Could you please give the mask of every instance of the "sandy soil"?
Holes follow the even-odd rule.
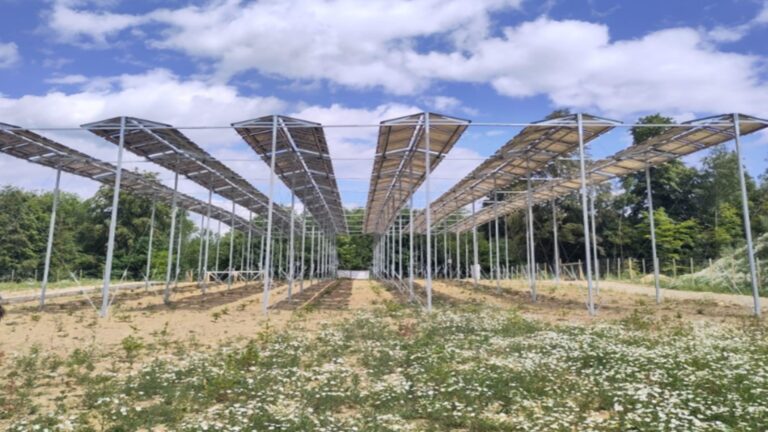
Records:
[[[5,306],[9,314],[0,323],[0,353],[10,354],[27,350],[36,343],[51,351],[65,353],[91,343],[104,347],[118,344],[123,338],[132,335],[149,339],[163,331],[172,339],[193,339],[206,346],[214,346],[225,340],[252,337],[268,325],[273,328],[295,323],[294,317],[296,310],[303,309],[302,325],[312,327],[328,321],[343,318],[357,310],[374,307],[392,296],[373,282],[341,280],[306,283],[302,292],[297,282],[294,286],[292,298],[288,299],[287,284],[278,285],[270,293],[270,310],[268,316],[263,315],[262,304],[263,291],[260,284],[238,284],[229,289],[224,285],[211,287],[204,296],[195,286],[180,287],[173,297],[171,306],[164,306],[160,292],[138,289],[119,293],[107,318],[101,319],[88,300],[82,297],[52,299],[43,313],[39,311],[35,302]],[[100,304],[100,298],[91,296],[91,301],[96,305]]]
[[[563,282],[558,285],[551,281],[537,281],[537,302],[532,302],[528,282],[517,280],[502,280],[498,291],[494,280],[482,280],[476,290],[470,281],[433,281],[434,301],[439,304],[441,295],[445,295],[454,302],[475,303],[479,302],[500,307],[510,307],[518,309],[524,316],[545,321],[579,323],[620,319],[636,311],[660,317],[682,317],[696,321],[737,321],[752,318],[752,298],[748,296],[669,290],[663,290],[661,304],[655,305],[655,290],[651,287],[603,281],[599,283],[599,294],[595,294],[596,317],[589,317],[586,310],[587,287],[583,282]],[[764,299],[762,304],[767,305],[768,299]]]
[[[184,340],[192,338],[204,346],[215,346],[223,341],[252,337],[268,326],[274,328],[291,325],[313,328],[334,320],[342,319],[359,310],[374,308],[388,301],[407,302],[407,296],[375,282],[340,280],[305,283],[303,291],[295,283],[290,300],[286,284],[279,285],[271,291],[269,315],[265,316],[262,310],[262,290],[260,284],[239,284],[228,290],[225,285],[211,287],[205,296],[194,286],[180,287],[173,297],[171,306],[164,306],[159,291],[146,292],[142,289],[121,292],[114,302],[110,316],[102,320],[86,298],[82,297],[52,299],[44,313],[39,311],[35,302],[7,306],[8,314],[0,323],[0,353],[9,354],[28,350],[35,343],[52,351],[65,353],[88,344],[107,347],[118,344],[123,338],[132,335],[149,339],[163,331],[171,339]],[[651,287],[609,282],[600,282],[600,293],[596,297],[597,317],[589,317],[585,308],[586,288],[583,283],[564,282],[557,286],[550,281],[538,283],[538,301],[533,303],[526,283],[518,280],[502,282],[501,290],[497,292],[495,281],[483,280],[477,289],[468,281],[437,281],[433,282],[433,303],[436,308],[465,304],[482,304],[518,310],[525,316],[550,322],[583,323],[620,319],[638,310],[660,317],[673,317],[699,321],[735,321],[748,319],[751,315],[751,297],[735,295],[664,290],[662,303],[657,306],[654,301],[654,291]],[[416,292],[425,301],[423,281],[417,281]],[[91,296],[91,301],[98,305],[101,299]]]

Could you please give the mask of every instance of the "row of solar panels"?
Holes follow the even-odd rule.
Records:
[[[28,130],[21,129],[15,126],[0,123],[0,151],[9,155],[68,173],[91,179],[110,186],[114,185],[117,168],[112,164],[97,159]],[[124,170],[121,174],[121,188],[136,194],[162,202],[170,203],[173,199],[174,191],[149,177],[135,172]],[[232,225],[237,229],[246,230],[249,225],[249,221],[217,206],[211,206],[210,214],[213,219]],[[208,214],[208,204],[183,193],[176,192],[177,205],[181,208],[201,214]],[[261,231],[261,226],[252,223],[251,228],[257,232]]]
[[[269,116],[232,125],[242,138],[269,164],[275,144],[275,172],[305,206],[316,223],[328,233],[343,233],[347,230],[340,196],[322,127],[318,124],[281,116]],[[212,156],[178,130],[170,125],[132,117],[118,117],[82,126],[118,146],[123,131],[123,146],[129,151],[191,180],[201,186],[242,206],[258,216],[267,217],[269,199],[241,176]],[[3,125],[0,151],[34,162],[53,167],[60,167],[69,172],[106,183],[113,180],[115,167],[27,130],[9,125]],[[127,172],[123,184],[128,189],[161,199],[172,197],[173,191],[135,173]],[[284,234],[290,231],[290,213],[276,204],[273,208],[273,226]],[[201,202],[180,194],[181,206],[192,210],[200,208]],[[26,146],[18,146],[21,137]]]
[[[431,225],[435,225],[452,215],[462,215],[464,207],[484,197],[490,197],[535,175],[537,180],[532,192],[532,203],[539,203],[574,192],[581,187],[579,175],[554,175],[548,170],[555,162],[571,156],[579,147],[578,115],[573,114],[545,120],[524,128],[469,174],[430,204]],[[391,225],[397,213],[425,179],[426,117],[437,124],[429,127],[429,157],[432,171],[450,150],[468,126],[469,121],[428,113],[422,113],[382,123],[369,191],[364,232],[383,234]],[[753,116],[725,114],[691,121],[668,127],[659,135],[623,150],[608,158],[587,163],[586,178],[588,185],[594,185],[681,157],[734,139],[735,120],[737,116],[741,135],[747,135],[768,127],[768,122]],[[451,231],[460,232],[526,207],[528,198],[526,194],[506,194],[507,199],[490,201],[473,217],[466,215],[449,227]],[[583,144],[587,144],[616,127],[620,122],[585,114],[581,118]],[[427,225],[426,214],[420,210],[414,218],[414,232],[425,233]]]

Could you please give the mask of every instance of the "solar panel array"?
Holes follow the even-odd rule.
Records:
[[[664,132],[645,141],[622,150],[610,157],[599,160],[589,164],[586,170],[586,180],[588,185],[595,185],[642,170],[647,166],[655,166],[734,139],[735,135],[733,116],[729,114],[704,118],[665,128]],[[527,207],[526,194],[519,194],[501,202],[484,208],[476,214],[474,222],[471,216],[466,218],[451,227],[451,231],[464,231],[472,228],[473,223],[479,225],[495,220],[494,214],[501,216]],[[537,204],[578,191],[581,187],[580,176],[552,179],[536,186],[532,191],[532,203]],[[768,122],[751,116],[739,115],[740,135],[747,135],[768,127]]]
[[[430,130],[429,152],[430,168],[434,170],[468,127],[470,121],[432,113],[420,113],[386,121],[380,124],[377,147],[369,190],[365,216],[364,233],[384,233],[394,220],[398,212],[425,180],[426,169],[425,144],[426,117],[429,116]]]
[[[491,194],[495,190],[506,187],[524,178],[530,173],[538,171],[557,158],[565,156],[577,149],[579,144],[578,133],[575,127],[577,119],[575,114],[542,121],[535,125],[526,127],[465,177],[431,204],[431,215],[433,225],[469,204]],[[589,115],[583,115],[584,142],[588,142],[611,130],[615,122]],[[422,234],[426,229],[426,220],[423,212],[419,212],[414,221],[414,230]]]
[[[249,146],[269,165],[271,161],[273,134],[273,122],[276,122],[276,133],[275,172],[286,185],[304,205],[323,230],[331,234],[340,234],[347,233],[347,225],[336,179],[323,129],[320,124],[284,116],[267,116],[233,124],[236,130]]]
[[[267,217],[268,198],[241,176],[216,159],[179,131],[170,125],[126,116],[126,123],[124,139],[124,147],[133,153],[181,175],[225,198],[230,200],[260,216]],[[121,118],[117,117],[81,126],[114,144],[119,144]],[[274,206],[275,226],[284,233],[290,232],[290,214],[279,206]]]
[[[117,168],[113,165],[95,158],[31,131],[11,125],[0,123],[0,152],[41,165],[100,182],[109,186],[114,185]],[[174,191],[147,176],[133,171],[123,170],[121,174],[121,188],[135,194],[169,204],[173,198]],[[201,214],[207,214],[208,204],[187,195],[176,192],[177,205],[181,208]],[[211,217],[229,225],[233,222],[231,213],[217,206],[211,206]],[[235,228],[245,230],[250,222],[241,217],[235,215]],[[261,231],[260,227],[252,225],[252,230]]]

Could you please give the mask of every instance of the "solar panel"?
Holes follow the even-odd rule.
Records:
[[[124,147],[133,153],[181,175],[227,199],[231,200],[259,216],[266,217],[269,199],[241,176],[216,159],[176,129],[166,124],[126,116],[126,125],[124,137]],[[82,127],[114,144],[119,144],[121,118],[118,117],[87,124]],[[280,230],[287,233],[290,229],[290,217],[287,211],[278,206],[274,206],[275,226]]]
[[[321,124],[283,116],[268,116],[233,124],[236,130],[249,146],[269,165],[271,161],[273,120],[277,122],[277,134],[275,158],[275,172],[285,184],[307,208],[311,215],[315,218],[322,229],[331,234],[347,233],[347,225],[326,139]]]
[[[0,152],[44,166],[94,180],[109,186],[114,185],[116,170],[115,166],[28,130],[11,125],[0,123]],[[167,203],[171,202],[174,192],[173,190],[137,172],[123,170],[121,180],[121,188],[141,196]],[[180,208],[202,214],[207,214],[207,203],[176,191],[177,204]],[[231,213],[216,206],[211,206],[211,217],[230,225],[232,221]],[[247,229],[249,222],[241,217],[235,215],[235,228]],[[257,232],[262,228],[252,225]]]
[[[656,166],[701,150],[721,144],[735,138],[734,126],[732,114],[704,118],[665,128],[664,132],[645,141],[622,150],[612,156],[590,163],[585,172],[588,185],[595,185],[642,170],[647,166]],[[581,187],[580,176],[573,176],[569,178],[552,179],[537,185],[532,191],[532,202],[536,204],[572,193]],[[526,194],[517,194],[497,204],[485,207],[476,214],[475,218],[477,226],[494,220],[494,206],[497,215],[504,215],[527,207]],[[740,135],[744,136],[768,127],[768,121],[741,114],[739,118]],[[451,231],[465,231],[473,226],[473,217],[467,217],[451,227]]]
[[[398,212],[425,180],[426,162],[424,155],[425,141],[425,118],[429,114],[430,128],[429,157],[431,170],[435,169],[468,127],[470,121],[432,113],[419,113],[380,123],[378,141],[369,190],[365,216],[364,233],[384,233],[394,220]]]
[[[430,205],[432,222],[435,224],[469,204],[489,194],[495,189],[504,188],[532,173],[540,170],[555,159],[573,152],[579,145],[578,134],[575,126],[577,122],[575,114],[542,121],[535,125],[526,127],[470,173]],[[588,142],[611,130],[617,122],[590,115],[583,115],[584,142]],[[426,229],[425,213],[420,211],[414,219],[414,230],[422,234]]]

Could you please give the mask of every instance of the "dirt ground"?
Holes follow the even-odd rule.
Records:
[[[573,323],[600,322],[621,319],[637,311],[653,316],[682,318],[692,321],[724,322],[752,319],[752,296],[684,291],[663,289],[661,304],[655,305],[655,291],[653,287],[601,280],[595,293],[596,316],[590,317],[586,310],[587,287],[585,282],[562,282],[557,284],[552,281],[537,281],[537,301],[533,303],[528,281],[512,280],[501,281],[499,291],[494,280],[482,280],[476,289],[470,281],[442,281],[433,282],[433,290],[438,293],[437,302],[440,294],[448,296],[449,301],[475,302],[489,304],[501,307],[516,307],[525,317],[550,322]],[[761,304],[768,305],[768,299],[763,298]],[[762,307],[763,313],[768,313],[768,308]]]
[[[373,281],[329,280],[312,283],[305,282],[303,291],[295,283],[292,298],[288,299],[288,287],[284,283],[271,290],[269,315],[265,316],[262,310],[262,290],[260,284],[240,284],[227,289],[225,285],[212,287],[204,295],[194,286],[181,287],[173,296],[171,306],[164,306],[159,290],[145,292],[142,288],[119,293],[107,318],[99,318],[97,312],[84,297],[53,298],[44,312],[38,311],[35,301],[7,306],[8,315],[0,322],[0,353],[9,354],[26,351],[36,343],[50,351],[66,353],[87,344],[109,347],[119,344],[122,339],[130,335],[147,337],[165,331],[170,338],[179,339],[193,338],[204,346],[217,346],[221,341],[252,337],[267,326],[278,328],[288,325],[313,327],[349,316],[356,311],[374,308],[388,301],[407,301],[407,296]],[[597,317],[589,317],[586,311],[586,287],[583,283],[564,282],[557,286],[552,282],[538,282],[538,300],[532,303],[527,284],[521,281],[503,281],[498,292],[494,281],[484,280],[477,289],[468,281],[433,281],[433,301],[436,308],[465,304],[483,304],[495,307],[516,309],[526,317],[550,322],[571,323],[601,322],[623,318],[639,310],[658,317],[674,317],[697,321],[734,321],[750,319],[752,298],[748,296],[664,290],[662,304],[655,305],[653,288],[622,283],[600,282],[600,293],[596,297]],[[417,281],[416,293],[423,299],[423,281]],[[101,301],[97,298],[90,298],[96,305]]]

